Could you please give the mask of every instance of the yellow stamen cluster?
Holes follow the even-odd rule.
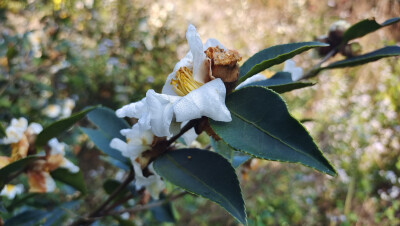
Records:
[[[175,79],[172,79],[170,83],[176,93],[180,96],[184,96],[188,94],[190,92],[198,88],[204,84],[195,80],[194,80],[192,71],[186,67],[181,67],[176,73]]]
[[[5,188],[8,193],[12,192],[13,189],[14,191],[15,186],[10,184],[6,184],[5,187]]]

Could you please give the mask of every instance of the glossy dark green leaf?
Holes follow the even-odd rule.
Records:
[[[344,35],[343,36],[343,43],[345,43],[353,39],[355,39],[361,37],[365,35],[373,32],[379,29],[396,23],[400,21],[400,17],[396,17],[388,20],[387,20],[381,24],[377,23],[374,18],[370,19],[366,19],[359,22],[353,25],[345,31]]]
[[[18,225],[19,226],[24,226],[39,225],[44,222],[46,218],[49,214],[47,211],[41,210],[28,210],[14,216],[11,218],[5,221],[4,226],[14,226]]]
[[[84,179],[82,174],[81,171],[74,173],[69,172],[67,169],[61,168],[59,168],[51,172],[51,176],[56,180],[60,181],[68,185],[69,185],[82,193],[82,194],[86,194],[88,192],[87,191]]]
[[[36,160],[40,158],[41,157],[34,155],[32,155],[27,157],[13,162],[0,169],[0,190],[2,189],[5,184],[9,182],[9,180],[19,172],[23,170],[31,163]]]
[[[71,202],[66,202],[50,211],[44,222],[43,226],[51,226],[62,225],[63,220],[66,218],[69,211],[73,211],[71,210],[76,207],[80,202],[78,201],[73,201]]]
[[[222,140],[217,141],[211,137],[210,138],[210,145],[213,147],[214,151],[218,153],[224,157],[230,162],[232,163],[233,155],[235,150],[230,147]]]
[[[160,222],[168,222],[172,223],[176,222],[175,216],[171,202],[167,202],[159,206],[154,207],[150,209],[155,219]],[[162,193],[160,195],[160,199],[158,200],[152,200],[148,203],[151,203],[157,201],[165,201],[166,196]]]
[[[279,64],[299,54],[312,48],[327,46],[327,43],[315,42],[302,42],[300,43],[292,43],[280,45],[273,46],[263,50],[257,53],[248,59],[240,68],[239,82],[243,81],[247,78],[264,70],[274,65]]]
[[[379,60],[379,59],[387,57],[395,56],[399,56],[400,54],[400,47],[398,46],[386,46],[386,47],[379,49],[369,53],[340,61],[334,62],[325,67],[320,68],[319,70],[331,69],[336,68],[351,67],[360,65]]]
[[[287,162],[300,163],[328,174],[332,175],[336,174],[335,170],[325,158],[305,128],[295,119],[290,114],[285,103],[278,94],[264,87],[247,87],[229,94],[226,100],[226,104],[231,113],[232,118],[232,122],[219,122],[210,120],[211,126],[218,136],[222,138],[228,145],[237,150],[245,152],[258,158]]]
[[[6,133],[4,128],[0,122],[0,138],[6,137]]]
[[[39,147],[46,145],[48,141],[52,138],[56,137],[67,130],[84,117],[86,116],[86,114],[93,110],[97,108],[97,106],[93,106],[93,107],[86,108],[86,109],[82,111],[75,114],[68,118],[62,119],[51,124],[45,128],[43,130],[37,137],[36,142],[36,146]]]
[[[92,111],[87,115],[89,120],[90,121],[99,128],[99,130],[104,132],[108,137],[112,138],[116,138],[125,139],[120,133],[120,130],[125,129],[130,127],[128,123],[123,119],[117,117],[114,111],[108,108],[104,107],[100,107]]]
[[[278,72],[271,77],[271,78],[256,82],[250,83],[242,87],[242,88],[250,86],[261,86],[266,87],[278,93],[282,93],[291,91],[293,90],[311,86],[315,84],[316,83],[304,82],[294,82],[291,77],[291,73],[287,72]]]
[[[99,130],[80,127],[80,128],[84,133],[88,135],[89,139],[95,144],[97,148],[107,155],[113,158],[118,160],[125,165],[129,167],[129,163],[130,161],[126,157],[122,156],[121,152],[110,147],[110,143],[112,138],[108,136],[102,131]]]
[[[174,184],[190,192],[201,196],[219,204],[240,222],[246,225],[246,216],[244,204],[238,180],[234,169],[226,159],[217,153],[205,150],[197,149],[179,149],[167,153],[157,158],[154,162],[154,168],[160,176]]]

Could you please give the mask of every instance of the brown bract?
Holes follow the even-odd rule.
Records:
[[[212,76],[216,78],[221,78],[224,83],[229,82],[236,82],[239,75],[239,67],[237,62],[241,60],[242,58],[237,51],[233,50],[226,50],[222,49],[218,47],[209,47],[205,52],[206,56],[211,60],[211,64]]]

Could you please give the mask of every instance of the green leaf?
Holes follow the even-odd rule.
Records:
[[[89,139],[93,141],[97,148],[107,155],[122,162],[123,164],[129,167],[130,162],[128,158],[122,156],[121,152],[117,150],[110,147],[111,138],[104,133],[103,131],[92,129],[80,127],[80,128],[84,133],[88,135]]]
[[[382,58],[394,56],[399,56],[400,54],[400,47],[398,46],[389,46],[382,48],[369,53],[340,61],[334,62],[325,67],[320,68],[319,71],[336,68],[351,67],[371,62],[376,61]]]
[[[0,191],[4,186],[4,185],[10,181],[17,173],[25,169],[29,164],[38,159],[42,157],[40,156],[32,155],[27,157],[13,162],[0,169]]]
[[[226,104],[231,113],[232,118],[232,122],[219,122],[210,120],[211,126],[218,136],[222,138],[228,145],[237,150],[241,151],[259,158],[278,161],[300,163],[330,175],[336,175],[335,170],[324,156],[304,127],[295,119],[290,114],[285,103],[277,93],[263,87],[246,87],[230,94],[226,100]]]
[[[107,179],[103,184],[103,188],[106,192],[106,193],[110,195],[111,194],[112,194],[114,190],[118,188],[121,184],[121,182],[117,180],[113,179]],[[125,189],[124,192],[126,192],[129,190]]]
[[[49,214],[47,211],[41,210],[28,210],[9,218],[11,219],[6,220],[4,226],[16,226],[14,225],[22,226],[41,225],[40,223],[44,222],[46,218]]]
[[[303,88],[305,87],[312,86],[316,83],[304,82],[293,82],[293,81],[291,77],[291,73],[287,72],[278,72],[271,77],[271,78],[256,82],[250,83],[240,88],[242,88],[250,86],[261,86],[266,87],[278,93],[282,93],[291,91],[297,89]]]
[[[70,202],[66,202],[50,211],[48,216],[47,216],[43,225],[44,226],[49,226],[54,225],[52,226],[58,225],[62,225],[63,221],[67,217],[66,215],[68,214],[67,210],[70,211],[77,206],[80,202],[78,201],[72,201]]]
[[[210,144],[213,148],[215,151],[225,158],[230,162],[232,163],[233,157],[234,152],[235,150],[228,146],[225,142],[221,140],[217,141],[211,137],[210,138]]]
[[[319,42],[303,42],[299,43],[292,43],[273,46],[263,50],[257,53],[248,59],[240,68],[239,83],[244,81],[245,79],[266,69],[274,65],[279,64],[299,54],[312,48],[328,46],[328,44]]]
[[[108,108],[104,107],[100,107],[88,113],[88,119],[99,128],[99,130],[104,132],[109,138],[119,138],[123,140],[126,138],[120,134],[120,130],[125,129],[130,127],[128,123],[123,119],[117,117],[114,111]]]
[[[388,26],[396,23],[400,21],[400,17],[397,17],[387,20],[381,24],[377,23],[374,18],[370,19],[366,19],[359,22],[353,25],[345,31],[344,36],[343,34],[343,39],[342,43],[346,43],[351,40],[362,37],[367,34],[375,31],[386,26]]]
[[[94,106],[92,107],[86,108],[86,109],[82,111],[75,114],[68,118],[62,119],[51,124],[45,128],[43,130],[37,137],[36,142],[36,147],[40,147],[46,145],[48,141],[52,138],[56,137],[71,127],[78,121],[82,119],[88,113],[93,110],[97,108],[99,106]]]
[[[115,189],[116,189],[122,184],[120,181],[113,179],[107,179],[103,184],[103,188],[106,192],[109,195],[113,193]],[[127,188],[122,189],[116,197],[116,198],[120,198],[125,194],[129,192],[133,195],[135,196],[137,195],[136,190],[136,189],[133,183],[130,183]]]
[[[51,172],[51,176],[56,180],[60,181],[68,185],[69,185],[79,191],[83,194],[87,194],[87,190],[85,184],[85,183],[82,172],[80,171],[76,173],[72,173],[68,170],[63,168],[59,168]]]
[[[215,202],[220,205],[239,221],[243,224],[246,224],[246,216],[244,204],[238,180],[234,169],[226,159],[214,152],[198,149],[178,149],[167,153],[157,158],[154,162],[154,168],[158,174],[172,183],[190,192],[201,196]]]
[[[175,216],[171,202],[165,202],[165,203],[159,206],[154,207],[150,209],[156,220],[160,222],[168,222],[172,223],[176,222]],[[160,195],[160,199],[158,200],[152,200],[148,203],[152,203],[156,201],[164,201],[166,197],[162,192]]]
[[[6,137],[7,136],[4,128],[0,122],[0,138]]]
[[[122,156],[121,152],[110,147],[110,143],[113,138],[118,138],[125,141],[125,137],[120,134],[120,130],[125,129],[130,127],[128,123],[123,119],[117,117],[114,111],[105,107],[101,107],[94,110],[88,114],[88,118],[92,123],[98,127],[98,129],[80,128],[83,132],[89,136],[90,140],[92,140],[98,149],[107,155],[121,162],[123,168],[130,168],[130,162],[128,158]]]

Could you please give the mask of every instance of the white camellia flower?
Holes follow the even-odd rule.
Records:
[[[221,121],[228,122],[232,120],[230,113],[225,104],[226,89],[223,81],[219,78],[213,78],[211,70],[211,60],[206,56],[205,51],[210,47],[219,47],[222,52],[224,48],[216,39],[210,39],[203,45],[198,33],[193,25],[189,25],[186,35],[190,48],[186,56],[177,63],[173,71],[168,77],[162,91],[162,95],[157,93],[153,90],[149,90],[141,101],[127,105],[117,111],[117,117],[133,117],[138,119],[138,123],[135,126],[139,127],[141,131],[151,129],[154,134],[158,137],[170,137],[177,131],[172,131],[172,125],[175,121],[179,123],[185,122],[205,116],[217,121]]]
[[[24,186],[21,184],[16,185],[6,184],[4,188],[1,190],[0,195],[3,196],[7,197],[9,199],[14,199],[16,195],[22,194],[24,190]]]
[[[59,105],[53,104],[48,105],[46,108],[43,109],[43,114],[50,118],[56,118],[60,115],[61,111],[61,107]]]
[[[66,98],[64,101],[63,108],[61,113],[61,117],[64,118],[66,118],[70,116],[74,107],[75,107],[75,102],[74,100],[70,98]]]
[[[149,171],[154,175],[151,175],[147,177],[143,176],[143,173],[139,163],[135,162],[134,161],[133,165],[135,173],[135,185],[137,190],[144,188],[149,192],[152,198],[157,200],[159,199],[159,195],[161,191],[165,189],[165,184],[162,180],[161,178],[154,170],[152,163],[148,166]]]
[[[31,123],[28,127],[28,122],[26,118],[20,117],[22,118],[17,119],[13,118],[11,121],[10,125],[6,128],[6,137],[2,139],[0,139],[0,144],[10,144],[17,143],[22,139],[23,139],[24,135],[32,135],[39,134],[42,130],[43,129],[41,125],[37,123]]]
[[[71,173],[75,173],[79,172],[79,167],[66,158],[64,157],[65,153],[65,148],[66,144],[57,140],[57,138],[52,138],[48,143],[51,149],[50,151],[50,155],[48,159],[49,164],[53,164],[52,168],[57,168],[59,167],[64,168],[71,172]]]
[[[7,127],[5,131],[6,133],[6,137],[2,139],[0,139],[0,143],[5,144],[17,143],[17,142],[23,138],[24,133],[26,130],[28,126],[28,120],[22,117],[18,119],[13,118],[11,121],[11,124]]]
[[[134,126],[132,129],[125,129],[121,130],[121,134],[126,136],[127,143],[123,141],[118,138],[114,138],[110,143],[110,147],[120,151],[122,155],[128,158],[133,162],[145,151],[151,149],[150,145],[152,144],[154,137],[153,133],[149,130],[143,131],[145,132],[140,133],[139,128]]]
[[[141,162],[145,162],[145,165],[147,165],[147,160],[140,155],[147,150],[151,150],[151,145],[153,142],[154,136],[150,129],[140,133],[139,127],[134,127],[131,129],[125,129],[121,130],[121,134],[126,137],[127,143],[115,137],[110,143],[110,147],[115,149],[121,151],[122,155],[130,159],[134,168],[135,174],[135,181],[136,189],[144,188],[148,190],[153,199],[158,199],[160,193],[165,187],[164,183],[161,179],[154,171],[151,163],[149,166],[149,171],[153,174],[148,177],[144,177],[143,175]]]

